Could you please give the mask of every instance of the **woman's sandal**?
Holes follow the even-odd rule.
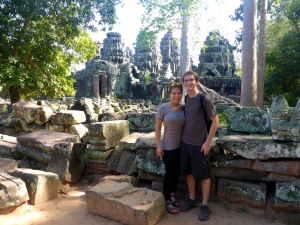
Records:
[[[176,197],[175,193],[171,193],[172,206],[173,205],[175,207],[180,207],[180,203],[177,199],[176,201]]]
[[[171,202],[173,206],[178,208],[179,206],[180,208],[180,202],[178,200],[174,200]]]
[[[170,213],[170,214],[174,214],[175,215],[179,214],[179,212],[178,208],[177,208],[173,205],[172,201],[168,201],[166,204],[166,211]]]

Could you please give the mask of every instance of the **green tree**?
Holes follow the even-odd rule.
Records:
[[[180,50],[181,48],[180,61],[180,73],[181,75],[186,71],[190,69],[189,30],[189,26],[190,18],[195,16],[196,10],[200,7],[203,0],[139,0],[145,9],[145,13],[142,20],[144,27],[140,33],[138,37],[138,42],[142,42],[146,39],[153,38],[157,38],[157,34],[162,31],[173,31],[177,29],[181,29]]]
[[[96,47],[91,39],[84,30],[90,29],[96,32],[96,27],[92,24],[96,20],[103,30],[111,28],[114,24],[117,18],[115,8],[123,0],[93,0],[89,1],[81,0],[50,0],[46,1],[40,0],[0,0],[0,81],[4,91],[8,92],[12,104],[18,102],[24,97],[36,97],[42,94],[51,97],[59,97],[63,95],[74,95],[73,82],[70,75],[71,74],[70,67],[72,63],[79,63],[91,58],[96,54]]]
[[[273,95],[284,95],[291,106],[296,104],[300,95],[300,34],[299,30],[300,18],[300,2],[297,0],[292,0],[288,1],[284,1],[275,7],[273,13],[273,20],[268,24],[267,33],[267,41],[266,68],[265,91],[265,97],[268,98]]]

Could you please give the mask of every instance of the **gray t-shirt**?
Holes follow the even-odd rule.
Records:
[[[202,146],[206,140],[208,134],[207,132],[205,120],[204,115],[204,111],[202,110],[206,110],[208,117],[211,117],[217,115],[217,113],[212,101],[207,95],[205,95],[203,103],[203,107],[200,107],[200,97],[201,93],[199,92],[195,97],[191,98],[187,96],[186,102],[185,105],[185,112],[186,120],[182,136],[182,141],[188,144],[198,146]]]
[[[182,134],[182,132],[185,121],[184,111],[182,109],[179,111],[175,111],[167,104],[169,103],[164,103],[158,107],[156,115],[156,119],[158,120],[162,120],[163,122],[164,132],[162,140],[162,148],[165,150],[173,150],[179,148]]]

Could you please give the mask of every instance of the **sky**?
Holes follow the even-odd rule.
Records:
[[[209,32],[214,28],[219,29],[220,33],[231,43],[229,44],[234,44],[235,31],[242,26],[241,22],[235,22],[230,20],[229,15],[233,15],[234,11],[240,4],[241,0],[223,0],[224,4],[221,6],[214,4],[213,1],[208,1],[210,7],[206,10],[201,12],[202,18],[206,18],[200,25],[202,30],[200,40],[204,41]],[[117,14],[120,19],[112,31],[120,33],[126,47],[134,48],[131,46],[135,41],[141,26],[141,16],[143,12],[143,7],[138,4],[139,0],[124,0],[124,7],[117,6]],[[103,40],[106,36],[106,33],[100,31],[97,33],[90,33],[93,39],[93,40],[103,42]]]

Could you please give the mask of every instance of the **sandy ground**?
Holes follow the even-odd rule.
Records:
[[[75,225],[79,224],[98,225],[119,225],[123,224],[112,220],[98,216],[88,211],[85,202],[85,191],[92,186],[84,185],[79,187],[72,187],[70,192],[65,195],[60,195],[58,198],[37,206],[24,205],[8,215],[0,215],[0,225],[6,225]],[[203,222],[198,221],[198,215],[199,209],[195,208],[189,212],[181,213],[178,215],[173,215],[166,213],[164,217],[156,224],[160,225],[192,225],[196,224],[217,225],[269,225],[296,224],[285,217],[280,219],[275,216],[267,216],[257,212],[252,212],[240,206],[215,202],[211,201],[209,204],[212,211],[209,221]]]

